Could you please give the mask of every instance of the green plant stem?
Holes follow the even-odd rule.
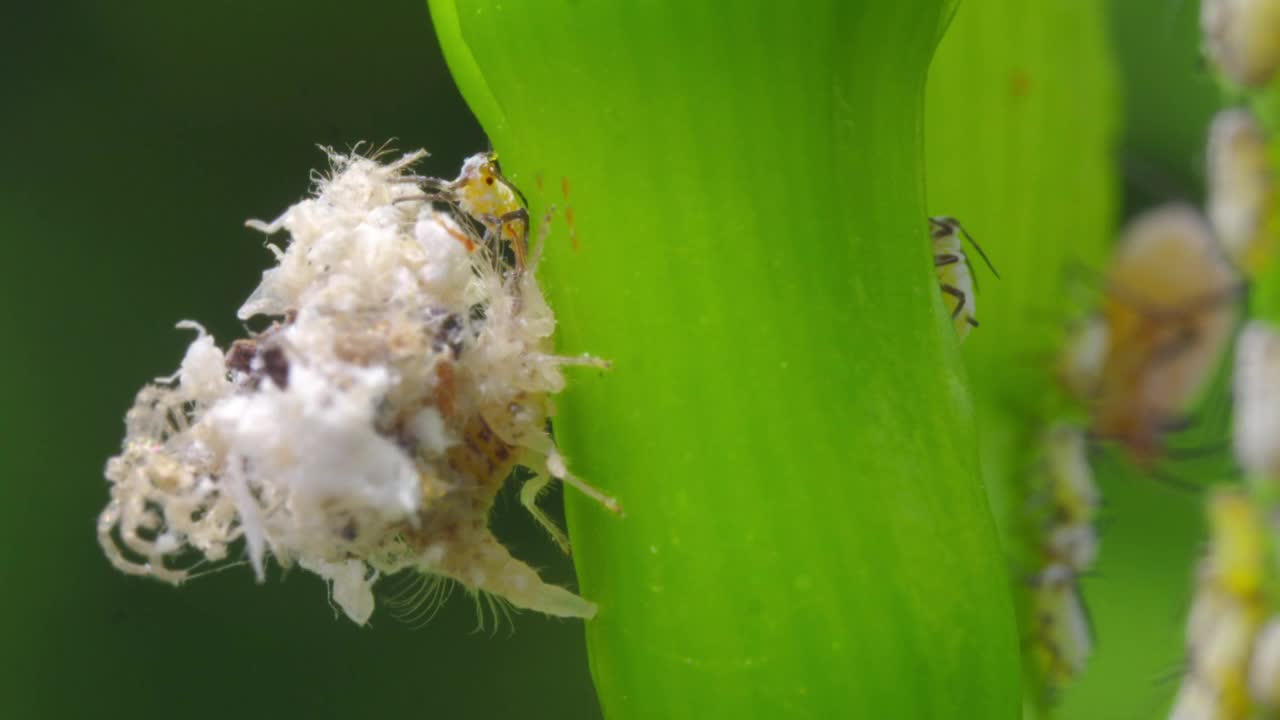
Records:
[[[981,282],[975,308],[982,325],[971,333],[963,352],[973,388],[981,438],[983,474],[1014,576],[1013,590],[1023,615],[1023,636],[1029,638],[1040,632],[1025,605],[1032,589],[1025,579],[1039,567],[1043,528],[1028,520],[1029,486],[1040,463],[1040,439],[1049,422],[1084,418],[1065,403],[1054,372],[1069,325],[1096,308],[1098,280],[1112,237],[1116,200],[1114,148],[1119,110],[1105,21],[1107,7],[1104,1],[1028,3],[1023,0],[989,0],[962,6],[940,46],[930,71],[926,104],[929,213],[955,216],[971,231],[1001,273],[997,280],[972,252],[971,263]],[[1039,705],[1047,696],[1032,666],[1027,674],[1028,699]]]
[[[1013,717],[1018,710],[1017,645],[1002,561],[978,476],[973,426],[950,323],[942,310],[927,243],[921,172],[922,95],[926,68],[952,4],[941,0],[719,4],[652,2],[640,5],[562,0],[431,0],[440,39],[456,78],[516,183],[528,190],[535,213],[561,198],[560,177],[571,184],[578,249],[560,224],[550,238],[544,277],[562,322],[561,349],[593,352],[616,362],[611,374],[573,378],[557,429],[576,470],[622,499],[628,514],[619,520],[579,496],[568,503],[581,591],[602,607],[587,627],[593,675],[608,718],[755,717]]]

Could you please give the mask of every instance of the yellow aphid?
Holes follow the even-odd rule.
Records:
[[[1037,670],[1042,692],[1047,699],[1060,687],[1081,673],[1092,651],[1093,639],[1086,606],[1079,585],[1079,577],[1090,571],[1097,554],[1098,542],[1094,521],[1100,501],[1100,495],[1094,483],[1086,452],[1087,446],[1083,429],[1060,421],[1050,426],[1043,435],[1043,492],[1031,499],[1034,516],[1039,519],[1038,562],[1030,588],[1030,619],[1026,651]]]
[[[930,217],[929,221],[934,263],[940,288],[949,307],[952,320],[959,338],[963,342],[971,328],[979,325],[976,316],[976,284],[968,258],[962,246],[961,236],[968,240],[979,253],[994,275],[999,276],[981,248],[955,218],[947,217]]]
[[[1280,709],[1280,618],[1273,617],[1257,635],[1249,667],[1249,684],[1250,692],[1254,700],[1272,710]]]
[[[1109,350],[1109,330],[1106,320],[1098,313],[1084,319],[1070,329],[1058,370],[1060,380],[1068,392],[1078,399],[1093,398],[1098,392],[1103,370]]]
[[[1251,87],[1262,87],[1270,82],[1280,64],[1280,0],[1201,0],[1201,26],[1208,56],[1232,82]]]
[[[1101,500],[1087,457],[1087,443],[1083,429],[1064,423],[1058,423],[1050,428],[1045,435],[1045,462],[1051,506],[1051,514],[1045,546],[1048,563],[1066,565],[1078,574],[1089,572],[1096,557],[1098,544],[1097,533],[1094,523]]]
[[[1238,597],[1251,599],[1261,591],[1266,551],[1266,538],[1253,503],[1245,495],[1235,492],[1219,492],[1210,497],[1209,508],[1210,531],[1213,541],[1208,568],[1213,584]]]
[[[1256,508],[1246,494],[1235,491],[1221,491],[1211,496],[1208,506],[1211,540],[1211,548],[1200,569],[1197,589],[1187,624],[1187,642],[1188,668],[1170,717],[1182,720],[1197,720],[1201,718],[1251,718],[1250,663],[1265,614],[1265,607],[1261,590],[1266,561],[1264,531]]]
[[[1235,264],[1249,274],[1255,274],[1262,268],[1273,250],[1269,222],[1275,208],[1275,186],[1268,155],[1266,134],[1249,111],[1242,109],[1220,111],[1212,123],[1209,134],[1207,171],[1208,179],[1207,213],[1215,232],[1224,249]]]
[[[1049,687],[1056,687],[1077,676],[1083,671],[1093,647],[1093,633],[1089,616],[1080,593],[1076,572],[1064,566],[1056,565],[1047,568],[1037,577],[1032,598],[1032,655],[1036,660],[1041,676]]]
[[[1134,221],[1126,231],[1106,276],[1106,294],[1102,316],[1106,326],[1106,355],[1095,390],[1084,399],[1089,406],[1095,436],[1120,442],[1139,464],[1150,467],[1161,457],[1163,435],[1182,420],[1189,404],[1199,395],[1218,363],[1234,327],[1243,290],[1237,271],[1223,256],[1204,219],[1190,207],[1174,205],[1147,212]]]
[[[1242,331],[1236,345],[1236,364],[1233,379],[1234,414],[1234,446],[1236,458],[1252,482],[1272,483],[1280,474],[1280,335],[1272,325],[1255,319],[1248,323]]]
[[[1046,435],[1046,459],[1050,476],[1054,503],[1059,521],[1066,523],[1086,523],[1092,521],[1100,501],[1100,494],[1094,482],[1092,472],[1088,463],[1086,438],[1082,429],[1065,423],[1052,426]]]
[[[530,218],[523,194],[502,174],[495,154],[481,153],[467,158],[458,177],[452,181],[428,180],[428,186],[435,189],[434,197],[456,206],[459,211],[481,225],[489,236],[494,236],[511,244],[518,269],[523,270],[526,265],[527,246],[530,229]]]

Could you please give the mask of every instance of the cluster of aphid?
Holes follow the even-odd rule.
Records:
[[[1250,686],[1251,667],[1257,635],[1265,618],[1263,587],[1266,542],[1261,522],[1252,503],[1244,493],[1225,491],[1211,495],[1209,506],[1211,548],[1198,573],[1198,588],[1191,608],[1186,635],[1188,646],[1187,671],[1170,714],[1174,720],[1201,720],[1211,718],[1251,718],[1256,693]],[[1267,685],[1275,683],[1275,676],[1253,678],[1265,693]]]
[[[1256,249],[1236,237],[1256,230],[1219,196],[1207,219],[1189,205],[1169,205],[1143,213],[1126,228],[1109,264],[1100,278],[1101,307],[1075,324],[1059,363],[1059,380],[1085,421],[1082,427],[1060,420],[1052,422],[1040,475],[1048,479],[1048,492],[1031,494],[1030,516],[1044,516],[1042,494],[1052,498],[1048,522],[1037,523],[1033,539],[1040,565],[1033,576],[1027,632],[1029,650],[1046,696],[1083,671],[1093,641],[1077,578],[1091,570],[1098,544],[1094,523],[1099,499],[1088,469],[1087,447],[1091,443],[1115,443],[1138,468],[1163,479],[1163,465],[1176,455],[1167,438],[1193,423],[1188,411],[1204,393],[1215,374],[1238,325],[1246,286],[1237,266]],[[1211,175],[1223,173],[1220,154],[1211,156]],[[1217,148],[1235,147],[1215,134]]]
[[[1280,509],[1280,333],[1255,320],[1246,327],[1238,340],[1235,373],[1235,453],[1248,481],[1245,487],[1219,490],[1210,497],[1208,511],[1211,533],[1210,548],[1197,573],[1195,596],[1186,626],[1187,669],[1171,715],[1176,720],[1230,719],[1280,716],[1280,614],[1277,610],[1277,584],[1280,580],[1276,541],[1280,526],[1276,510]]]
[[[1046,692],[1060,686],[1083,671],[1093,647],[1092,630],[1079,583],[1080,577],[1092,569],[1098,550],[1096,522],[1100,499],[1088,459],[1085,432],[1079,426],[1064,422],[1051,425],[1043,434],[1040,459],[1036,475],[1038,482],[1031,501],[1037,541],[1036,567],[1030,578],[1030,596],[1027,612],[1028,647],[1038,677],[1043,679]]]
[[[616,513],[619,504],[571,474],[547,431],[552,396],[565,386],[560,368],[569,365],[607,366],[597,358],[556,356],[550,348],[555,319],[535,280],[546,224],[534,248],[528,248],[529,216],[521,199],[487,154],[471,157],[455,181],[410,176],[408,168],[427,155],[421,150],[393,160],[329,152],[332,170],[316,180],[313,196],[294,205],[272,223],[248,223],[266,233],[289,232],[287,248],[269,246],[278,261],[238,312],[241,319],[270,316],[270,326],[221,350],[198,324],[180,323],[199,332],[176,374],[143,387],[127,416],[123,451],[106,465],[112,498],[97,522],[101,546],[118,569],[179,584],[201,565],[227,559],[232,544],[243,538],[254,572],[262,580],[268,556],[285,568],[296,564],[330,581],[333,600],[357,623],[365,623],[374,609],[373,585],[380,578],[404,571],[455,581],[474,593],[557,616],[592,617],[596,606],[570,591],[547,583],[500,544],[487,527],[492,502],[517,463],[534,471],[520,496],[525,507],[567,549],[566,537],[536,505],[537,495],[553,477],[573,485]],[[434,581],[404,600],[410,610],[439,596]]]
[[[1238,336],[1234,376],[1234,454],[1248,481],[1244,487],[1213,493],[1208,505],[1212,545],[1197,574],[1195,595],[1186,630],[1187,667],[1171,716],[1179,720],[1280,716],[1280,613],[1276,612],[1278,507],[1280,480],[1280,336],[1268,322],[1252,320]],[[1221,112],[1211,125],[1208,152],[1208,216],[1225,252],[1245,275],[1263,285],[1264,295],[1277,281],[1274,254],[1276,235],[1276,188],[1267,132],[1249,110],[1235,109]],[[1207,53],[1230,87],[1252,92],[1273,85],[1280,62],[1280,3],[1276,0],[1203,0],[1201,17]],[[1260,305],[1264,308],[1277,297],[1273,289]]]
[[[1059,379],[1075,408],[1050,423],[1044,435],[1040,462],[1032,475],[1027,514],[1032,519],[1030,543],[1033,561],[1026,621],[1027,654],[1040,681],[1040,695],[1046,699],[1083,671],[1093,646],[1092,631],[1078,580],[1091,571],[1099,549],[1096,521],[1100,497],[1092,478],[1088,451],[1091,443],[1114,442],[1140,467],[1151,471],[1166,454],[1165,435],[1186,425],[1186,409],[1201,394],[1218,365],[1235,326],[1242,286],[1230,262],[1223,256],[1207,223],[1189,206],[1169,206],[1145,213],[1126,229],[1102,279],[1102,308],[1076,324],[1066,343],[1059,366]],[[1066,418],[1083,414],[1084,423]]]

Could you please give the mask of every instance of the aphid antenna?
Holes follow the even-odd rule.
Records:
[[[952,220],[963,236],[977,251],[993,274],[998,279],[1000,279],[1000,275],[991,262],[983,249],[976,241],[963,225],[953,219]]]
[[[433,192],[429,192],[418,195],[414,195],[396,198],[391,201],[394,206],[403,203],[419,203],[428,202],[433,203],[438,202],[446,204],[452,207],[456,204],[449,196],[439,193]]]
[[[1152,468],[1142,473],[1153,480],[1174,490],[1181,492],[1192,494],[1198,494],[1204,491],[1205,484],[1187,480],[1179,477],[1161,468]]]
[[[526,197],[520,189],[514,183],[510,181],[502,171],[499,160],[498,153],[491,148],[487,154],[489,160],[493,167],[495,178],[513,192],[517,197],[525,208],[528,208],[529,204]]]
[[[1180,680],[1194,668],[1189,656],[1188,658],[1171,663],[1173,667],[1154,676],[1150,680],[1152,686],[1158,688],[1164,688]]]

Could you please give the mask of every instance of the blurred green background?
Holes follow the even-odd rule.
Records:
[[[426,628],[411,630],[379,611],[369,628],[357,628],[328,607],[322,581],[300,572],[256,586],[246,566],[198,580],[180,590],[118,573],[104,560],[94,537],[94,519],[107,498],[102,463],[120,447],[123,413],[145,380],[174,371],[191,336],[172,327],[184,317],[203,322],[223,345],[244,332],[233,314],[270,260],[261,236],[242,227],[244,218],[272,218],[306,191],[308,170],[324,163],[316,142],[344,148],[362,139],[433,151],[425,170],[446,176],[486,141],[447,76],[422,0],[397,0],[365,5],[334,0],[183,3],[131,0],[124,2],[8,3],[3,14],[0,190],[3,243],[0,370],[5,397],[0,429],[0,717],[363,717],[377,715],[460,717],[596,718],[580,624],[521,614],[512,629],[476,635],[474,607],[459,593]],[[1086,583],[1099,633],[1097,661],[1061,706],[1065,718],[1159,718],[1177,681],[1160,677],[1180,669],[1183,614],[1200,536],[1199,499],[1117,473],[1106,473],[1109,503],[1099,572]],[[1203,132],[1218,95],[1199,58],[1195,0],[1113,0],[1112,31],[1124,81],[1126,129],[1116,155],[1130,211],[1168,198],[1200,198]],[[507,496],[499,505],[499,531],[553,580],[572,582],[572,569]],[[981,0],[968,0],[960,12],[980,12]]]
[[[1100,522],[1101,548],[1096,570],[1082,582],[1095,631],[1095,653],[1081,678],[1062,692],[1057,716],[1074,720],[1152,720],[1166,717],[1185,668],[1184,632],[1195,568],[1204,548],[1203,496],[1136,473],[1114,453],[1096,449],[1092,454],[1104,501]],[[1199,0],[1110,0],[1112,47],[1120,75],[1123,125],[1116,149],[1116,168],[1123,182],[1122,216],[1116,218],[1117,228],[1139,211],[1170,201],[1188,201],[1200,206],[1204,193],[1205,132],[1221,100],[1216,80],[1200,56]],[[1201,415],[1205,422],[1174,442],[1184,445],[1208,447],[1222,440],[1225,384],[1219,381]],[[1230,479],[1223,474],[1230,464],[1217,456],[1165,468],[1173,478],[1207,484]]]
[[[428,171],[453,176],[465,155],[485,149],[486,140],[452,85],[422,0],[377,3],[226,0],[204,3],[128,2],[6,3],[0,23],[8,31],[0,44],[1,106],[0,213],[4,243],[0,371],[5,383],[0,481],[0,718],[447,717],[590,718],[598,715],[579,624],[524,614],[494,634],[475,634],[475,609],[461,592],[423,629],[413,630],[380,611],[363,630],[333,614],[322,581],[302,571],[256,586],[246,566],[191,582],[181,589],[116,573],[98,550],[93,523],[107,496],[101,468],[123,438],[122,415],[145,380],[174,371],[191,336],[172,327],[183,317],[202,321],[223,345],[244,333],[234,314],[271,260],[260,236],[241,225],[249,217],[272,219],[309,189],[308,171],[325,163],[316,142],[344,149],[356,141],[396,139],[397,148],[429,148]],[[558,581],[572,582],[572,570],[510,496],[503,498],[497,523],[521,556]]]

